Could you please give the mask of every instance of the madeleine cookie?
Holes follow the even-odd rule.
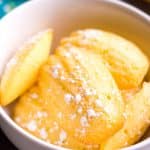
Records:
[[[144,83],[143,88],[129,100],[126,106],[125,112],[124,117],[125,115],[125,121],[124,125],[121,130],[120,130],[117,132],[110,138],[103,143],[101,147],[101,150],[116,150],[121,148],[126,147],[135,143],[140,139],[150,124],[150,92],[149,94],[150,88],[150,83]]]
[[[32,84],[36,81],[38,72],[41,66],[45,63],[48,58],[50,52],[50,48],[52,40],[52,31],[50,30],[46,30],[48,31],[41,32],[36,35],[31,39],[20,49],[17,52],[11,59],[8,63],[4,72],[1,79],[0,88],[0,104],[2,105],[6,105],[12,102],[13,101],[24,92],[29,88],[30,88]]]
[[[149,62],[147,58],[141,50],[133,43],[129,41],[124,38],[117,35],[113,33],[107,32],[100,30],[91,29],[87,29],[85,30],[80,30],[72,33],[71,36],[66,38],[61,41],[61,45],[72,45],[76,46],[80,48],[83,48],[90,51],[98,53],[102,57],[106,64],[108,68],[112,74],[120,89],[126,89],[135,88],[142,84],[143,79],[147,72],[149,66]]]

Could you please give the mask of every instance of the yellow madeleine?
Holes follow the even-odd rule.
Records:
[[[32,84],[36,81],[38,72],[40,68],[46,61],[49,55],[52,38],[52,34],[51,30],[48,30],[43,32],[39,33],[32,38],[29,42],[25,43],[24,47],[23,47],[19,50],[17,52],[8,63],[3,73],[0,85],[0,104],[2,105],[6,105],[10,103],[16,99],[19,96],[29,88],[30,88]]]
[[[66,45],[72,45],[76,46],[80,48],[84,48],[87,50],[98,53],[105,61],[106,64],[108,68],[112,74],[120,89],[126,89],[135,88],[142,84],[143,79],[147,72],[149,66],[149,62],[147,58],[141,50],[133,43],[129,41],[124,38],[117,35],[113,33],[103,31],[101,30],[87,29],[85,30],[80,30],[72,33],[70,37],[66,38],[61,41],[61,44]]]

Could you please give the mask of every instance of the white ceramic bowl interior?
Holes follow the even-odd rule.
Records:
[[[138,10],[122,2],[115,0],[33,0],[26,3],[16,9],[9,14],[0,21],[0,73],[2,73],[5,65],[9,59],[13,54],[23,43],[25,41],[37,32],[49,27],[54,29],[54,43],[53,48],[57,45],[61,37],[68,35],[72,31],[77,29],[90,28],[98,28],[114,32],[134,42],[150,57],[150,17]],[[0,108],[0,123],[1,127],[10,140],[21,150],[41,150],[60,149],[64,149],[59,147],[52,145],[42,141],[31,135],[22,129],[17,125],[13,121],[10,116],[12,104],[6,108]],[[150,139],[147,139],[126,149],[130,150],[149,150],[150,144]]]

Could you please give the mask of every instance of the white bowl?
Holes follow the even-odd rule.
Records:
[[[30,37],[35,33],[49,27],[54,28],[55,38],[54,47],[58,42],[60,38],[67,35],[72,31],[77,29],[86,28],[99,28],[117,33],[136,43],[141,47],[146,54],[150,56],[150,17],[137,9],[122,2],[115,0],[33,0],[24,4],[13,11],[5,17],[0,21],[0,73],[2,73],[4,67],[8,60],[22,43]],[[41,150],[60,149],[64,149],[57,146],[50,144],[48,144],[31,135],[18,126],[10,117],[11,111],[11,105],[6,108],[0,107],[0,123],[1,127],[10,140],[21,150]],[[129,150],[149,150],[150,144],[150,139],[147,139],[137,144],[126,149]]]

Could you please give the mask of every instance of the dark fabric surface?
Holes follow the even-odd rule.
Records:
[[[141,9],[146,12],[146,13],[150,15],[150,3],[146,2],[146,0],[145,1],[143,0],[122,0],[133,5]],[[16,150],[18,149],[14,147],[16,146],[12,146],[14,145],[8,140],[0,128],[0,149],[3,150]]]
[[[123,1],[131,4],[138,8],[139,8],[145,12],[150,15],[150,0],[121,0]],[[148,1],[149,1],[149,2],[148,3]]]
[[[0,150],[17,150],[17,148],[15,148],[15,147],[7,138],[4,134],[0,128]],[[16,134],[16,136],[17,136],[17,135]]]

